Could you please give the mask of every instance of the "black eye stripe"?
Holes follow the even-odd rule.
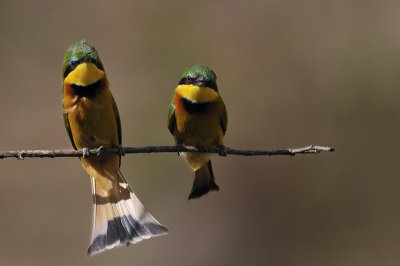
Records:
[[[179,85],[184,85],[182,84],[188,85],[188,84],[205,87],[208,87],[215,90],[215,91],[219,91],[218,90],[216,83],[210,80],[205,80],[201,77],[195,77],[197,78],[189,77],[191,78],[189,81],[188,77],[190,76],[185,76],[187,77],[183,77],[179,82]]]
[[[66,68],[63,74],[63,78],[65,79],[71,71],[72,71],[79,65],[84,62],[85,62],[84,60],[85,56],[84,56],[77,60],[71,61],[68,63]],[[89,61],[85,61],[88,62],[95,64],[100,70],[104,71],[104,68],[101,62],[97,61],[93,58],[91,57]]]

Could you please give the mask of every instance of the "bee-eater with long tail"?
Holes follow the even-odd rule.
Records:
[[[110,90],[109,85],[103,65],[94,47],[84,40],[74,44],[67,50],[63,66],[63,115],[66,128],[74,149],[89,149],[99,147],[121,147],[121,124],[117,107]],[[94,208],[92,233],[90,245],[88,251],[89,256],[117,246],[124,246],[136,243],[142,240],[167,233],[167,229],[163,226],[148,213],[134,194],[120,170],[120,156],[115,154],[92,156],[80,158],[81,163],[91,180]]]
[[[227,113],[225,105],[219,93],[216,81],[217,77],[215,73],[209,68],[201,65],[194,65],[183,72],[179,83],[175,90],[172,102],[169,108],[168,121],[168,128],[175,139],[178,149],[183,145],[188,146],[220,147],[227,151],[223,145],[223,139],[227,126]],[[213,190],[218,191],[219,188],[215,181],[211,163],[211,154],[207,153],[197,153],[183,152],[181,153],[194,173],[194,183],[188,199],[197,198]]]

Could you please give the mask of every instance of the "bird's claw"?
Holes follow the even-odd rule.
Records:
[[[219,155],[222,156],[226,157],[228,153],[228,148],[226,146],[222,145],[219,146],[220,152],[219,150]]]
[[[85,158],[90,156],[90,153],[88,148],[82,148],[82,157]]]
[[[119,153],[121,156],[125,156],[126,152],[125,148],[121,145],[118,146]]]
[[[183,144],[182,143],[176,143],[176,148],[178,156],[180,156],[181,152],[182,154],[182,150]]]

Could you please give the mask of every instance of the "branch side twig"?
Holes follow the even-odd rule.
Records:
[[[178,153],[178,148],[175,146],[155,146],[133,147],[122,147],[105,148],[101,147],[92,149],[74,150],[31,150],[9,151],[0,151],[0,159],[11,158],[23,159],[28,158],[46,158],[69,157],[84,157],[98,155],[96,156],[107,154],[117,154],[121,155],[137,153]],[[226,147],[226,150],[222,147],[211,147],[213,148],[185,146],[180,148],[181,153],[182,152],[216,153],[222,156],[229,155],[254,156],[263,156],[286,155],[293,156],[297,154],[317,154],[321,152],[332,152],[336,149],[328,147],[312,145],[300,148],[275,149],[269,150],[251,150],[237,149]]]

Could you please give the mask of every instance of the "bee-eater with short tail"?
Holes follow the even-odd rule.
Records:
[[[110,90],[109,85],[103,65],[95,48],[86,41],[81,41],[74,44],[67,50],[63,66],[63,113],[65,125],[74,149],[89,149],[99,147],[121,147],[121,124],[117,107]],[[115,154],[84,157],[80,159],[82,166],[90,177],[91,181],[94,207],[92,234],[90,245],[88,251],[89,256],[117,246],[125,246],[136,243],[142,240],[167,233],[167,229],[163,226],[148,213],[134,194],[120,170],[120,156]]]
[[[168,121],[168,127],[176,142],[178,149],[183,145],[188,146],[221,147],[226,151],[223,145],[223,139],[227,126],[227,113],[225,105],[219,93],[216,81],[217,77],[215,73],[210,68],[200,65],[194,65],[183,72],[181,79],[175,90],[172,102],[169,108]],[[218,191],[219,188],[215,181],[211,163],[211,154],[207,153],[199,153],[181,152],[194,173],[194,183],[188,199],[197,198],[213,190]]]

